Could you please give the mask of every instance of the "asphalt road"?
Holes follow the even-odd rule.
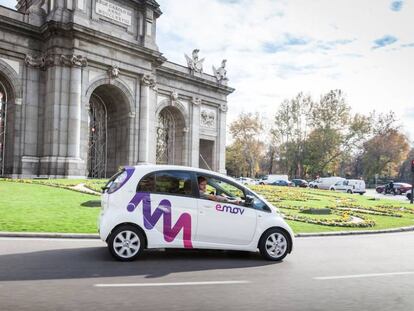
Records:
[[[372,197],[374,197],[380,199],[388,199],[405,202],[405,203],[409,203],[410,201],[407,199],[406,194],[400,195],[395,195],[389,194],[385,195],[383,194],[377,193],[375,189],[366,189],[366,191],[365,195]]]
[[[140,260],[129,263],[121,263],[112,260],[104,244],[97,240],[79,240],[16,238],[0,238],[0,310],[101,310],[140,310],[181,310],[282,310],[376,310],[414,310],[414,232],[353,236],[298,238],[293,252],[282,263],[273,263],[262,260],[258,254],[248,254],[237,252],[207,251],[150,251],[145,253]]]

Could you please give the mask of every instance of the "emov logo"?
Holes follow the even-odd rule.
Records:
[[[226,205],[217,204],[216,206],[216,210],[218,211],[227,212],[234,214],[238,214],[243,215],[244,211],[245,210],[238,207],[234,207]]]
[[[151,215],[151,207],[150,194],[138,192],[135,195],[129,203],[126,209],[130,212],[133,212],[140,203],[143,202],[143,219],[145,228],[151,230],[163,215],[163,230],[164,240],[171,243],[182,229],[183,231],[184,248],[192,248],[191,233],[191,215],[187,213],[182,213],[173,227],[171,223],[171,202],[165,199],[161,201],[159,205]]]

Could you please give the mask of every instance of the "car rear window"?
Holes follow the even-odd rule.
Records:
[[[142,178],[139,183],[137,189],[138,192],[147,192],[178,195],[190,196],[193,194],[192,185],[192,177],[191,173],[183,171],[163,171],[161,172],[155,172],[147,175]]]

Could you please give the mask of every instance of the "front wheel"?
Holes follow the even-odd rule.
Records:
[[[275,228],[267,231],[262,237],[259,244],[259,249],[261,254],[265,259],[273,261],[281,261],[287,255],[289,250],[291,247],[291,241],[286,232],[277,228]]]
[[[111,234],[108,240],[108,248],[112,256],[116,259],[120,261],[131,261],[135,259],[142,253],[144,245],[144,238],[142,234],[136,227],[129,225],[123,225],[114,230]]]
[[[353,193],[352,190],[347,190],[348,195],[349,194],[352,194]]]

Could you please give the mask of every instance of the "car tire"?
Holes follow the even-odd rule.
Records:
[[[402,194],[400,190],[396,190],[395,193],[395,195],[401,195]]]
[[[130,225],[122,225],[114,230],[110,235],[108,239],[108,247],[109,251],[113,257],[117,260],[122,261],[132,261],[136,259],[143,251],[144,247],[145,239],[141,231],[134,226]]]
[[[274,261],[280,261],[284,259],[288,253],[291,248],[291,240],[287,232],[283,230],[277,228],[273,228],[266,231],[262,236],[259,243],[259,249],[261,256],[267,260]]]
[[[348,189],[350,190],[347,190],[348,195],[349,194],[352,194],[353,193],[352,190]]]
[[[317,189],[318,189],[318,186],[315,186],[312,188]]]

